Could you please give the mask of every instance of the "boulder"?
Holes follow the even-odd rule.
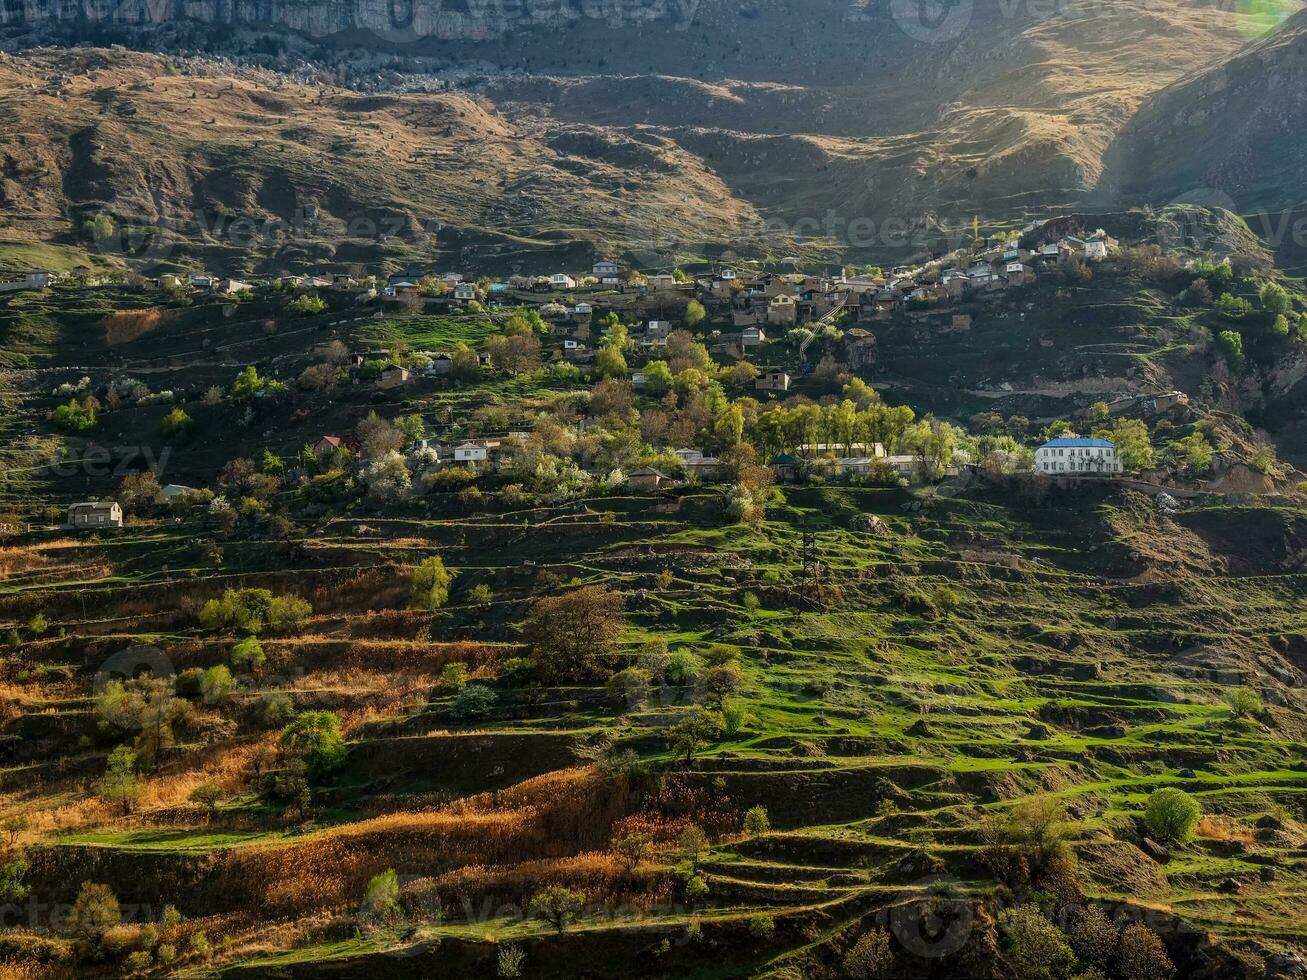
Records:
[[[1163,864],[1167,863],[1170,858],[1170,853],[1167,848],[1151,839],[1144,837],[1139,847],[1145,854],[1158,863]]]

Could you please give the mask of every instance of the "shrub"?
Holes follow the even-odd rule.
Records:
[[[767,810],[764,806],[758,805],[751,808],[746,812],[743,823],[744,831],[751,836],[757,836],[768,832],[770,828],[769,816]]]
[[[614,674],[607,683],[607,695],[614,704],[637,707],[648,698],[651,687],[651,677],[648,671],[638,667],[628,667]]]
[[[499,977],[508,980],[520,977],[522,965],[525,959],[525,953],[520,946],[510,944],[499,947],[497,955],[497,973]]]
[[[1154,791],[1149,797],[1145,809],[1145,821],[1151,832],[1162,841],[1181,843],[1189,839],[1201,814],[1200,806],[1194,798],[1182,790],[1171,786]]]
[[[458,719],[477,719],[486,717],[494,708],[498,699],[494,691],[484,685],[470,684],[461,690],[455,697],[450,707],[450,715]]]
[[[999,920],[1009,954],[1019,977],[1037,980],[1067,976],[1075,962],[1074,953],[1061,931],[1034,906],[1024,905],[1005,911]]]
[[[695,682],[700,672],[701,662],[693,653],[685,650],[677,650],[668,655],[663,670],[664,679],[669,684],[675,686],[687,686]]]
[[[153,957],[150,951],[138,950],[129,954],[124,961],[124,966],[129,975],[142,975],[149,971],[153,964]]]
[[[748,931],[753,938],[763,940],[770,938],[775,933],[775,923],[772,915],[762,914],[751,915],[748,922]]]
[[[846,975],[854,980],[881,980],[892,975],[895,967],[895,959],[891,946],[889,934],[883,927],[875,926],[861,937],[845,957],[843,964]]]
[[[461,691],[467,686],[469,673],[466,665],[462,663],[448,663],[442,670],[439,680],[439,687],[456,692]]]
[[[987,844],[981,856],[996,874],[1010,884],[1025,885],[1035,880],[1058,885],[1074,876],[1075,856],[1068,841],[1070,828],[1063,803],[1051,797],[1039,796],[1020,801],[1007,812],[994,816],[982,826],[982,837]]]
[[[292,314],[304,316],[320,314],[327,309],[327,304],[320,298],[314,295],[306,293],[296,297],[289,303],[287,308]]]
[[[286,725],[295,715],[294,703],[288,694],[277,692],[268,692],[262,694],[249,704],[249,713],[255,724],[265,728],[272,728]]]
[[[535,678],[535,664],[532,659],[524,657],[514,657],[506,660],[502,663],[497,678],[499,682],[508,687],[519,687],[527,685]]]
[[[1118,952],[1118,971],[1123,980],[1165,980],[1176,975],[1176,970],[1157,934],[1140,922],[1127,927],[1121,935]]]
[[[256,670],[266,662],[266,657],[260,642],[256,636],[251,635],[238,642],[233,646],[230,657],[232,666],[239,670],[244,669]]]
[[[1118,931],[1099,905],[1088,905],[1077,913],[1072,920],[1068,930],[1068,938],[1075,953],[1082,961],[1104,969],[1108,968],[1115,958],[1119,936]]]
[[[363,918],[371,920],[383,920],[391,918],[398,910],[399,888],[396,872],[392,869],[388,869],[370,878],[361,903],[360,914]]]

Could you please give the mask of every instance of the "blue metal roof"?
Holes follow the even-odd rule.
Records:
[[[1115,448],[1114,443],[1107,440],[1094,438],[1078,438],[1055,438],[1043,444],[1040,448]]]

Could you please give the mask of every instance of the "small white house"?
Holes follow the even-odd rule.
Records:
[[[458,283],[454,288],[453,294],[455,299],[460,300],[475,300],[477,297],[476,288],[470,283]]]
[[[570,276],[563,273],[557,273],[550,276],[549,285],[555,289],[574,289],[576,286],[576,281]]]
[[[467,442],[454,448],[454,459],[456,463],[476,463],[488,461],[488,448],[484,445],[471,442]]]
[[[114,501],[92,501],[71,504],[68,513],[68,526],[77,529],[121,528],[123,524],[123,513],[119,504]]]
[[[593,312],[592,304],[582,302],[575,305],[572,311],[573,315],[578,317],[591,316]]]
[[[1113,443],[1105,439],[1070,437],[1051,439],[1038,448],[1035,455],[1035,472],[1044,475],[1057,475],[1069,473],[1121,473],[1122,469]]]
[[[781,371],[770,371],[759,376],[755,381],[755,390],[762,391],[784,392],[788,391],[792,380],[788,373]]]
[[[755,348],[761,346],[767,340],[765,332],[761,327],[755,326],[749,326],[744,329],[741,334],[741,343],[744,348]]]
[[[594,264],[592,268],[592,273],[595,277],[602,278],[612,276],[618,276],[623,270],[621,265],[610,261],[599,261]]]

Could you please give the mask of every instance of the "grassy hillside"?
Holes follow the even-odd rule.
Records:
[[[1150,474],[1181,498],[1168,504],[1144,483],[1061,485],[988,465],[935,482],[811,478],[765,488],[745,461],[732,481],[640,491],[609,475],[645,460],[674,469],[662,446],[723,440],[700,401],[721,396],[748,407],[747,389],[690,370],[668,396],[645,394],[557,367],[511,373],[492,367],[383,390],[339,353],[487,345],[509,314],[434,311],[384,318],[333,292],[323,314],[293,317],[281,292],[231,305],[196,296],[188,306],[146,287],[67,287],[0,298],[9,403],[0,576],[0,633],[4,638],[0,886],[32,913],[0,934],[12,975],[461,976],[512,973],[528,976],[857,977],[874,965],[892,976],[1024,976],[1034,948],[1110,977],[1157,976],[1258,976],[1302,953],[1307,818],[1306,622],[1307,510],[1287,479],[1232,485],[1259,445],[1223,398],[1249,398],[1301,341],[1249,335],[1244,380],[1231,377],[1204,339],[1221,324],[1214,309],[1180,307],[1170,287],[1116,260],[1079,282],[1049,280],[974,308],[969,331],[934,312],[870,322],[885,401],[962,422],[995,409],[998,420],[1066,418],[1111,395],[1184,388],[1189,403],[1139,416],[1160,457],[1195,432],[1217,443],[1223,475],[1193,480],[1167,461]],[[407,445],[412,485],[387,491],[372,412],[444,445],[525,425],[535,432],[501,469],[425,468]],[[121,531],[74,533],[60,527],[66,503],[103,494],[123,498],[130,517]],[[1148,801],[1178,789],[1200,810],[1193,830],[1166,841]],[[203,491],[179,505],[129,499],[134,473]],[[359,458],[304,460],[300,450],[326,434],[360,437]],[[91,429],[59,429],[53,410],[97,400]],[[91,882],[113,893],[121,923],[89,917]],[[823,397],[821,374],[800,376],[790,407]],[[548,895],[578,905],[557,929],[540,910]],[[120,331],[122,311],[158,309],[135,338]],[[778,341],[755,357],[797,369],[797,353]],[[454,576],[434,591],[418,570],[433,557]],[[331,384],[300,384],[304,369],[337,364]],[[311,751],[295,732],[312,722],[330,733]],[[561,338],[542,334],[546,363],[561,357]],[[263,395],[240,388],[245,367],[255,366]],[[766,508],[740,509],[742,487]],[[189,421],[164,435],[174,407]]]

